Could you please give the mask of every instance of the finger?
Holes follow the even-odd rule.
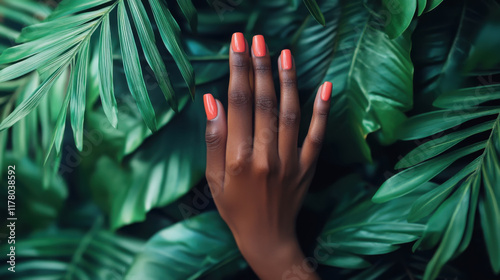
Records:
[[[295,68],[290,50],[287,49],[282,51],[278,61],[281,95],[280,104],[278,144],[278,148],[280,160],[283,163],[297,162],[298,156],[298,139],[300,115],[300,106],[297,87],[296,76],[296,72]]]
[[[255,128],[254,129],[254,151],[269,159],[273,153],[277,156],[277,135],[278,131],[277,118],[277,100],[273,82],[271,62],[263,35],[257,35],[253,37],[252,50],[252,58],[254,77]]]
[[[247,156],[250,151],[249,146],[251,147],[253,117],[252,106],[253,99],[249,81],[249,76],[251,71],[248,45],[242,33],[234,33],[232,37],[229,60],[230,66],[230,79],[228,93],[228,123],[227,154],[236,159],[240,159]]]
[[[329,82],[325,82],[318,90],[314,105],[313,114],[308,133],[304,141],[300,157],[301,166],[308,168],[315,165],[321,149],[325,133],[330,106],[330,100],[332,89],[332,84]]]
[[[205,136],[207,152],[207,158],[206,177],[211,191],[214,198],[222,189],[224,180],[225,166],[226,147],[227,131],[226,118],[223,106],[218,100],[216,101],[211,94],[208,93],[204,95],[204,104],[207,117],[206,131]]]

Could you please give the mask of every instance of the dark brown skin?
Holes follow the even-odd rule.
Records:
[[[279,111],[272,76],[272,65],[267,47],[257,52],[264,56],[257,57],[254,49],[250,49],[245,40],[243,52],[235,52],[233,36],[233,46],[230,50],[230,79],[228,91],[228,110],[227,119],[222,104],[218,100],[213,105],[212,111],[207,110],[208,119],[206,128],[207,162],[206,176],[216,204],[220,214],[231,230],[242,254],[255,272],[262,279],[319,279],[316,273],[308,267],[306,259],[298,244],[295,231],[297,215],[314,174],[325,131],[330,104],[331,84],[327,93],[322,93],[323,85],[318,91],[314,105],[314,111],[308,134],[300,150],[298,146],[298,136],[300,117],[300,107],[297,87],[295,66],[290,58],[291,69],[283,69],[282,54],[278,61],[281,101]],[[205,107],[211,101],[205,95]]]

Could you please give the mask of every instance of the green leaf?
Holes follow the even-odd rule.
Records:
[[[459,191],[454,194],[458,197],[458,202],[451,213],[450,220],[443,235],[442,241],[433,257],[428,264],[425,272],[424,279],[435,279],[439,274],[439,272],[446,262],[453,256],[461,241],[466,227],[470,196],[471,181],[467,180],[461,187]]]
[[[314,0],[303,0],[304,3],[307,8],[312,16],[316,19],[315,20],[323,26],[325,26],[326,25],[325,20],[325,18],[318,5],[316,1]]]
[[[96,7],[100,5],[106,4],[114,0],[91,0],[83,1],[67,0],[63,0],[51,14],[47,20],[52,20],[58,18],[62,18],[62,17],[70,14],[74,14]]]
[[[133,35],[127,13],[125,9],[125,5],[122,0],[118,5],[118,19],[119,33],[124,69],[129,88],[136,101],[140,112],[149,129],[154,133],[157,129],[154,109],[150,101],[144,80],[138,54]]]
[[[152,237],[138,256],[127,273],[124,279],[197,279],[208,274],[213,269],[230,262],[241,267],[245,265],[230,231],[225,223],[216,212],[207,212],[178,223],[159,232]]]
[[[427,2],[427,0],[417,0],[417,14],[418,16],[422,15],[423,11],[424,12]]]
[[[83,129],[85,109],[87,76],[87,71],[89,60],[89,42],[87,39],[83,44],[82,48],[79,53],[71,76],[72,82],[72,87],[68,92],[71,96],[70,110],[71,112],[71,123],[73,130],[76,146],[79,151],[82,151],[83,147]]]
[[[40,85],[35,92],[31,95],[18,106],[15,109],[12,113],[1,122],[0,127],[0,132],[12,126],[18,121],[23,118],[33,110],[39,104],[41,100],[48,91],[64,69],[62,66],[47,79],[43,82]]]
[[[455,91],[448,92],[441,95],[434,101],[433,105],[440,108],[444,108],[453,109],[478,105],[485,102],[500,99],[500,85],[496,84],[491,85],[486,85],[482,87],[473,87],[465,88]]]
[[[306,80],[306,84],[314,87],[306,89],[314,92],[322,81],[329,81],[333,83],[332,102],[327,129],[325,151],[335,159],[344,162],[371,161],[371,152],[366,140],[369,134],[377,132],[375,135],[382,144],[390,144],[396,140],[395,133],[399,125],[405,118],[403,112],[412,107],[413,68],[410,56],[411,42],[410,38],[412,30],[408,29],[403,35],[393,40],[389,39],[383,30],[371,23],[376,19],[365,7],[362,1],[340,1],[340,8],[334,1],[326,1],[324,11],[328,18],[340,17],[338,22],[328,23],[324,31],[319,33],[318,28],[314,29],[308,25],[300,35],[298,41],[303,40],[296,49],[296,60],[299,78],[304,72],[314,71]],[[308,115],[313,107],[315,94],[303,97],[306,101],[303,105],[304,115]],[[307,79],[315,80],[317,84],[313,85]],[[327,69],[325,73],[315,69]],[[330,52],[331,47],[334,51]]]
[[[431,191],[425,194],[420,197],[413,203],[412,208],[408,216],[408,222],[415,222],[420,220],[430,214],[441,205],[441,204],[449,195],[455,188],[456,185],[460,182],[467,176],[474,172],[480,162],[482,158],[478,157],[445,182]]]
[[[177,0],[177,2],[182,12],[189,23],[192,31],[196,33],[197,31],[198,19],[198,15],[196,9],[193,4],[191,0]]]
[[[15,155],[10,151],[6,151],[4,161],[10,165],[15,166],[15,184],[16,188],[15,201],[16,205],[23,205],[23,207],[16,207],[15,212],[18,221],[25,221],[22,223],[16,223],[16,258],[19,254],[18,247],[20,238],[36,231],[50,226],[56,220],[60,217],[62,208],[68,195],[67,185],[63,179],[57,175],[46,188],[42,188],[43,182],[43,170],[38,162],[27,157],[19,157]],[[4,178],[8,177],[6,165],[0,173]],[[0,206],[0,210],[7,214],[7,203],[4,205]],[[0,195],[0,199],[7,201],[7,191]],[[1,268],[2,272],[12,273],[3,267]],[[2,242],[2,246],[11,246],[6,242]],[[2,277],[0,272],[0,278],[9,278],[7,277]]]
[[[90,183],[95,201],[109,214],[111,227],[116,229],[126,225],[144,220],[147,212],[156,207],[160,207],[170,204],[185,194],[204,177],[205,169],[205,154],[204,133],[206,118],[201,106],[203,101],[201,99],[195,103],[189,102],[184,110],[178,114],[161,130],[148,139],[148,144],[137,147],[144,139],[139,137],[140,143],[136,144],[134,153],[122,161],[102,156],[91,163],[96,166]],[[115,137],[111,137],[102,141],[110,141],[114,146],[119,140]],[[138,127],[137,133],[145,128]],[[116,174],[111,179],[109,173]],[[161,146],[169,149],[157,149]],[[99,124],[103,120],[94,122]],[[109,149],[105,148],[107,154]]]
[[[190,91],[191,96],[194,100],[195,94],[195,75],[189,59],[182,46],[180,35],[180,29],[170,12],[162,2],[158,0],[148,0],[152,8],[154,17],[157,24],[162,39],[168,51],[170,52],[180,71],[182,76]]]
[[[99,61],[100,87],[100,95],[103,109],[112,126],[116,128],[118,120],[117,115],[117,105],[114,93],[113,78],[113,51],[109,19],[107,15],[103,20],[101,28],[99,50]]]
[[[490,257],[490,262],[494,272],[498,274],[500,271],[500,241],[498,237],[500,236],[500,192],[499,188],[500,184],[500,116],[491,133],[491,141],[486,149],[484,159],[484,166],[482,170],[482,179],[484,187],[483,194],[479,202],[479,207],[481,218],[481,223],[488,253]]]
[[[111,233],[94,226],[89,232],[83,232],[79,230],[59,230],[48,233],[36,234],[27,239],[16,240],[16,256],[21,256],[25,262],[16,264],[16,279],[116,279],[122,277],[132,262],[134,256],[141,248],[143,243],[137,239]],[[12,273],[4,266],[0,273],[0,277],[6,277],[6,273]]]
[[[420,237],[426,226],[419,224],[406,222],[406,216],[410,210],[409,205],[422,192],[417,192],[408,196],[400,198],[400,201],[393,201],[382,204],[375,204],[370,201],[369,194],[361,188],[361,194],[359,188],[352,188],[352,181],[344,181],[347,187],[343,193],[344,200],[351,198],[351,204],[346,206],[338,206],[329,219],[318,239],[317,250],[319,256],[327,256],[317,260],[322,264],[352,268],[366,264],[358,259],[350,257],[342,262],[340,258],[347,256],[384,254],[396,250],[399,244],[410,242]],[[429,189],[424,186],[424,190]]]
[[[496,107],[480,107],[482,108],[477,108],[470,112],[462,110],[442,110],[426,113],[412,117],[401,127],[399,137],[404,140],[413,140],[427,137],[432,135],[454,127],[470,120],[485,116],[494,115],[500,113],[500,108]]]
[[[399,173],[385,181],[375,194],[372,199],[375,203],[382,203],[403,195],[407,194],[431,179],[444,170],[457,160],[465,156],[483,149],[487,141],[482,141],[462,148],[437,158],[429,160]]]
[[[53,147],[55,144],[57,155],[60,155],[62,142],[64,135],[66,121],[66,117],[67,111],[70,101],[71,94],[67,93],[64,99],[62,107],[59,112],[56,122],[55,127],[55,131],[54,131],[50,146],[45,159],[44,164],[46,164],[51,153]],[[70,89],[73,85],[71,84],[73,80],[71,79],[69,86]]]
[[[409,1],[401,0],[383,0],[382,2],[387,13],[387,21],[385,26],[385,30],[389,37],[389,38],[393,39],[401,35],[409,26],[412,20],[414,15],[417,8],[417,1],[413,0]]]
[[[425,11],[426,12],[428,12],[432,10],[438,6],[443,0],[427,0],[427,5]]]
[[[166,68],[161,56],[156,46],[153,30],[146,11],[140,0],[131,0],[129,3],[131,11],[143,50],[144,50],[144,54],[148,63],[153,70],[154,74],[165,97],[174,111],[178,112],[178,103],[174,91],[170,82]]]
[[[93,11],[78,14],[68,17],[60,18],[39,23],[25,27],[22,31],[21,36],[15,41],[18,43],[32,41],[43,38],[42,41],[46,41],[48,37],[53,34],[63,34],[74,28],[85,24],[105,14],[109,9],[108,7]]]
[[[439,138],[432,140],[426,142],[416,148],[410,152],[404,157],[396,164],[395,169],[400,169],[410,167],[417,164],[436,156],[448,150],[455,145],[467,138],[474,135],[490,130],[494,123],[494,121],[489,121],[466,129],[450,133]]]

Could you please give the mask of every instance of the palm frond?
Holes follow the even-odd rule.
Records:
[[[0,71],[0,82],[8,81],[22,76],[36,70],[40,73],[44,87],[18,107],[15,115],[9,116],[0,124],[0,129],[3,130],[11,126],[34,109],[51,86],[51,82],[58,78],[72,61],[76,61],[77,69],[87,69],[88,59],[83,60],[89,49],[94,49],[94,41],[90,40],[94,33],[102,33],[95,45],[100,48],[99,59],[104,60],[100,68],[101,98],[104,109],[112,126],[117,126],[117,110],[113,87],[111,30],[108,16],[118,5],[119,36],[126,77],[129,82],[129,88],[148,127],[153,131],[157,129],[156,118],[142,74],[140,60],[125,5],[128,2],[147,62],[152,68],[156,78],[167,100],[174,111],[178,110],[175,94],[168,77],[165,65],[156,44],[152,26],[142,2],[134,0],[96,0],[88,1],[66,0],[61,2],[47,20],[24,29],[17,41],[24,44],[5,50],[0,57],[0,64],[12,63]],[[179,28],[173,18],[168,19],[163,13],[168,10],[158,2],[150,4],[156,20],[161,21],[160,33],[180,69],[192,96],[194,97],[194,72],[180,41]],[[85,109],[86,75],[81,73],[80,82],[72,85],[78,90],[71,103],[70,113],[77,147],[82,150],[83,117]],[[183,8],[192,20],[196,14],[191,3],[182,3]],[[16,34],[3,32],[12,37]],[[83,63],[78,63],[80,56]],[[99,10],[91,10],[98,6]]]
[[[448,167],[467,156],[473,158],[471,162],[436,188],[415,201],[409,216],[410,221],[419,220],[431,214],[427,229],[419,244],[420,248],[429,248],[440,244],[426,271],[426,279],[433,279],[446,262],[463,251],[469,244],[474,224],[474,218],[478,203],[479,205],[485,239],[494,271],[500,271],[500,245],[496,237],[500,236],[500,194],[498,190],[500,169],[500,106],[483,106],[484,102],[498,102],[500,86],[496,85],[481,85],[476,87],[465,88],[444,94],[437,98],[434,105],[445,109],[415,116],[409,119],[401,133],[401,138],[407,140],[418,139],[435,135],[434,139],[418,147],[400,161],[396,166],[408,168],[389,179],[382,185],[372,199],[376,202],[384,202],[411,192],[443,172]],[[458,127],[471,120],[477,124],[473,126]],[[461,142],[471,143],[463,147],[455,148]],[[453,129],[450,134],[449,129]]]

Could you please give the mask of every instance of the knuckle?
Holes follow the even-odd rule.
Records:
[[[281,80],[281,87],[286,88],[296,88],[297,83],[295,78],[286,77]]]
[[[238,158],[227,163],[227,168],[228,174],[232,175],[236,175],[242,172],[245,162],[246,161],[242,158]]]
[[[257,75],[268,75],[272,73],[272,67],[270,65],[264,64],[257,64],[259,65],[255,65],[254,70]]]
[[[240,71],[248,71],[249,63],[248,64],[248,59],[242,55],[237,54],[233,56],[233,57],[231,60],[231,68],[232,66],[233,70]]]
[[[267,111],[265,112],[271,111],[275,106],[275,102],[272,97],[267,97],[271,94],[263,93],[264,96],[263,96],[256,98],[255,105],[256,108],[262,111]]]
[[[314,146],[319,148],[320,147],[323,145],[324,140],[322,135],[315,134],[311,134],[313,135],[310,135],[310,141]]]
[[[207,149],[212,150],[216,150],[220,148],[222,144],[222,138],[218,133],[211,131],[207,131],[205,135],[205,139],[207,147]]]
[[[244,91],[236,90],[231,92],[230,93],[228,98],[230,104],[235,107],[242,107],[250,103],[250,94],[248,91]]]
[[[280,117],[280,119],[282,124],[288,127],[292,127],[298,124],[298,122],[300,118],[299,113],[291,111],[284,111]]]
[[[254,166],[254,170],[257,175],[260,176],[267,176],[271,171],[271,165],[267,162],[260,162]]]
[[[329,114],[329,110],[324,108],[321,108],[316,111],[316,115],[319,119],[323,120],[327,119]]]

